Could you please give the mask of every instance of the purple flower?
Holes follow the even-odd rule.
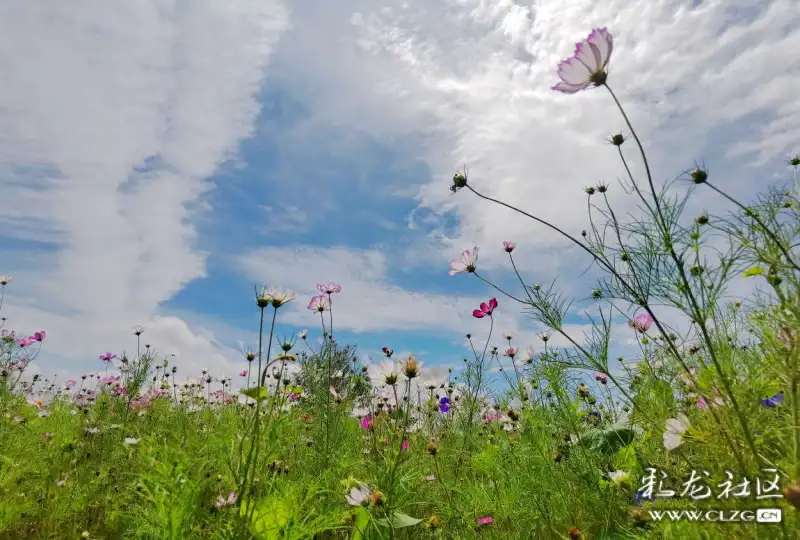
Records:
[[[779,403],[783,402],[784,398],[783,392],[779,392],[772,397],[764,398],[760,400],[761,404],[770,407],[775,407]]]
[[[442,413],[446,413],[449,412],[450,408],[450,399],[447,397],[442,397],[439,401],[439,408]]]
[[[99,359],[105,362],[109,362],[114,359],[117,358],[117,355],[111,352],[108,352],[98,357],[100,358]]]
[[[606,68],[613,50],[613,38],[606,28],[599,28],[593,30],[586,39],[576,44],[575,52],[573,56],[561,62],[558,66],[558,75],[561,81],[551,88],[564,93],[572,94],[593,86],[604,85],[607,78]]]

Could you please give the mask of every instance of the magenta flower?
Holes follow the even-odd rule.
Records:
[[[108,352],[103,355],[99,356],[99,359],[105,362],[109,362],[114,359],[117,358],[117,355],[111,352]]]
[[[323,294],[312,297],[307,307],[309,310],[314,311],[321,313],[330,310],[330,302],[328,296]]]
[[[477,519],[477,523],[482,526],[491,524],[494,522],[493,517],[489,516],[485,516]]]
[[[117,386],[112,390],[112,394],[117,396],[126,395],[127,395],[128,392],[126,387],[119,385],[121,386]]]
[[[515,243],[508,241],[503,241],[503,245],[504,249],[507,253],[510,253],[515,249],[516,245]]]
[[[317,284],[317,289],[320,293],[329,295],[331,294],[340,293],[342,289],[341,285],[336,284],[330,281],[327,285],[323,284]]]
[[[374,424],[374,420],[372,415],[369,414],[365,416],[364,417],[361,422],[361,428],[365,430],[370,430],[372,429]]]
[[[654,322],[654,319],[648,313],[644,313],[635,317],[634,320],[629,322],[629,326],[641,333],[647,332]]]
[[[599,371],[594,373],[595,380],[601,383],[602,384],[607,384],[608,380],[608,376],[607,375]]]
[[[67,386],[70,387],[74,387],[76,384],[77,386],[77,381],[72,379],[69,379],[66,383]]]
[[[472,250],[468,249],[464,250],[459,261],[453,260],[448,262],[452,269],[448,272],[451,276],[462,273],[475,273],[478,256],[478,247],[474,247]]]
[[[248,372],[247,370],[243,370],[243,371],[239,373],[239,376],[244,377],[246,377]]]
[[[573,56],[558,64],[558,75],[562,81],[551,88],[564,93],[573,94],[592,86],[596,87],[605,84],[607,77],[606,68],[613,50],[613,38],[606,28],[599,28],[593,30],[586,39],[576,44],[575,52]]]
[[[409,446],[409,442],[408,440],[404,440],[401,445],[401,450],[402,452],[406,452],[408,450]]]
[[[40,331],[35,333],[31,336],[28,338],[38,342],[42,342],[46,335],[45,331]]]
[[[496,298],[491,298],[487,306],[487,303],[480,303],[480,309],[473,310],[473,316],[476,318],[482,318],[486,316],[491,316],[494,310],[498,305]]]
[[[35,341],[29,337],[25,338],[23,338],[19,340],[19,346],[22,348],[32,345]]]

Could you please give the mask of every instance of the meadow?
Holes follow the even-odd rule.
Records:
[[[595,29],[558,68],[557,92],[607,92],[612,113],[621,115],[628,129],[608,139],[608,150],[619,154],[623,182],[585,187],[587,228],[576,237],[524,208],[484,195],[466,170],[454,174],[450,188],[455,197],[473,197],[476,208],[493,203],[531,219],[532,230],[565,238],[601,276],[588,290],[590,334],[573,336],[564,322],[572,303],[555,284],[527,284],[514,259],[515,242],[482,248],[504,250],[520,284],[510,291],[497,286],[481,270],[478,246],[449,263],[453,279],[479,279],[487,284],[487,298],[471,314],[485,323],[485,335],[467,335],[463,366],[444,375],[412,356],[396,357],[389,342],[373,363],[362,363],[354,345],[336,340],[336,296],[348,294],[346,284],[318,284],[319,295],[305,300],[275,285],[256,288],[252,305],[260,314],[259,342],[243,353],[249,369],[221,380],[214,372],[181,373],[146,340],[147,328],[133,328],[136,354],[99,353],[98,371],[59,381],[25,372],[47,345],[46,332],[13,328],[14,313],[0,312],[0,538],[179,539],[633,539],[800,538],[796,508],[800,507],[800,276],[797,249],[800,226],[799,156],[788,159],[785,182],[763,187],[755,199],[743,202],[729,195],[707,169],[695,165],[662,184],[650,170],[644,146],[612,89],[607,69],[614,43],[607,29]],[[537,351],[519,349],[513,336],[493,326],[498,309],[521,314],[543,329]],[[320,326],[283,341],[273,334],[284,305],[308,301],[309,319]],[[635,357],[615,357],[611,350],[613,322],[621,320],[638,347]],[[691,216],[684,211],[689,200],[701,191],[732,211]],[[639,212],[616,212],[606,193],[623,189]],[[750,283],[750,295],[738,299],[727,294],[732,282]],[[0,275],[0,311],[6,288],[15,286],[12,278]],[[552,346],[555,337],[569,346]]]

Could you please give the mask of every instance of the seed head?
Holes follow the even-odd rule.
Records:
[[[706,225],[708,222],[708,217],[705,215],[701,215],[697,217],[696,216],[695,222],[699,225]]]
[[[589,186],[585,188],[584,188],[586,193],[591,196],[592,195],[595,193],[595,189],[593,186]]]

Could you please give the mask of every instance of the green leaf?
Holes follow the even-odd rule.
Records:
[[[366,537],[367,528],[369,525],[371,517],[370,513],[362,506],[358,506],[355,511],[354,528],[350,540],[364,540]]]
[[[244,395],[253,399],[258,399],[256,400],[265,399],[269,396],[267,389],[259,386],[240,390],[240,392]]]
[[[624,447],[614,454],[612,461],[613,465],[617,470],[630,471],[634,471],[638,470],[639,466],[634,447],[630,445]]]
[[[743,272],[742,277],[750,277],[758,275],[762,275],[764,271],[762,267],[760,266],[755,266],[750,268]]]
[[[394,528],[401,528],[413,526],[421,522],[421,519],[414,518],[403,513],[396,511],[392,514],[391,525]],[[390,520],[382,518],[375,521],[382,526],[386,527],[390,527]]]
[[[601,429],[592,429],[583,434],[580,439],[579,443],[583,446],[595,451],[607,454],[613,454],[623,447],[628,445],[635,439],[635,433],[631,427],[623,424],[616,424],[607,428]]]

